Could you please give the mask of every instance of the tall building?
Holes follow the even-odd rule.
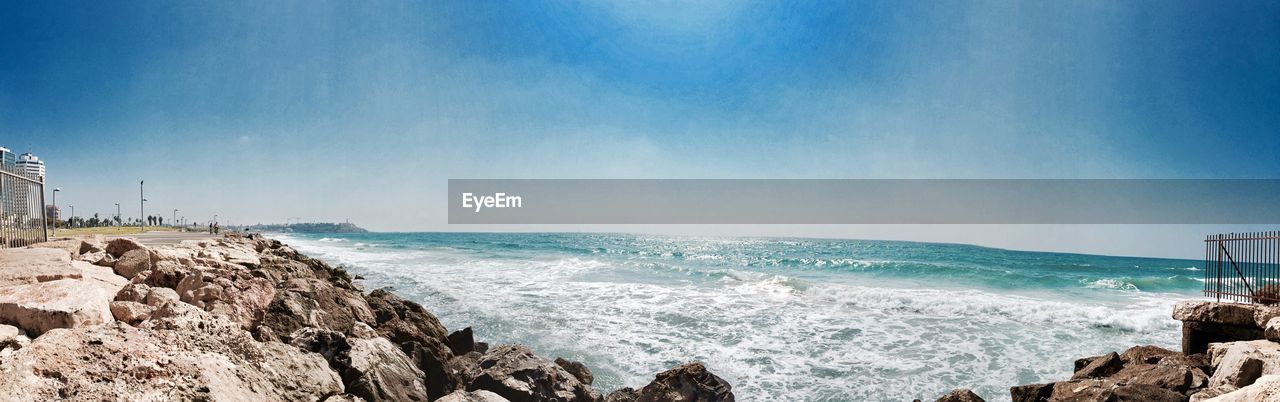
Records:
[[[15,165],[17,172],[29,176],[38,178],[43,181],[45,174],[45,167],[44,162],[39,160],[39,158],[29,152],[19,156]]]
[[[16,166],[17,156],[9,149],[4,147],[0,147],[0,169],[11,172],[15,170]]]

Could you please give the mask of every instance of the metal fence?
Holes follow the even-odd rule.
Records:
[[[1215,297],[1219,301],[1225,300],[1237,302],[1265,304],[1274,304],[1280,301],[1280,232],[1265,232],[1221,234],[1208,236],[1205,241],[1205,296]]]
[[[0,248],[19,247],[48,240],[44,203],[44,183],[39,179],[23,175],[0,168]]]

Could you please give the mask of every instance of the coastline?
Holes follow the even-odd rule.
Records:
[[[198,240],[163,239],[168,243],[145,245],[128,238],[83,237],[42,243],[26,248],[0,250],[0,374],[0,400],[95,400],[117,398],[135,400],[490,401],[735,401],[732,385],[698,362],[689,362],[662,372],[640,388],[595,389],[589,366],[554,356],[540,356],[524,344],[491,345],[475,337],[471,327],[446,328],[431,311],[384,288],[364,290],[346,270],[299,252],[276,238],[234,234]],[[1280,308],[1186,301],[1177,306],[1172,317],[1199,331],[1199,346],[1182,345],[1187,354],[1149,345],[1076,360],[1070,380],[1010,386],[1012,401],[1115,400],[1203,401],[1255,400],[1280,394],[1280,344],[1267,339],[1280,340]],[[982,396],[962,387],[943,395],[938,401],[981,401]]]
[[[158,400],[577,401],[735,400],[730,385],[694,361],[655,375],[654,381],[639,389],[594,390],[589,369],[578,362],[538,356],[523,345],[490,345],[473,338],[470,327],[449,331],[424,307],[382,289],[362,292],[347,273],[261,235],[227,236],[148,247],[127,238],[87,238],[60,240],[25,248],[0,250],[0,270],[6,279],[0,288],[0,344],[5,345],[0,354],[0,397],[11,400],[98,399]]]

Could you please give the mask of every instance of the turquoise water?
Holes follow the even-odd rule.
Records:
[[[1203,272],[1199,261],[1012,251],[965,245],[878,241],[773,238],[715,238],[617,234],[372,233],[275,236],[302,251],[360,274],[367,289],[390,286],[436,313],[451,330],[472,325],[479,339],[493,343],[525,343],[544,356],[583,360],[595,374],[597,390],[643,386],[658,372],[687,360],[700,360],[732,383],[738,398],[745,401],[787,400],[836,401],[932,399],[955,387],[970,387],[989,400],[1009,400],[1008,386],[1069,378],[1073,359],[1148,343],[1176,349],[1181,327],[1169,317],[1174,301],[1198,296]]]

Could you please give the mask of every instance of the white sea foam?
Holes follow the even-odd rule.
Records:
[[[1010,385],[1069,378],[1072,359],[1141,344],[1169,344],[1177,340],[1177,323],[1168,316],[1174,297],[1151,293],[1123,293],[1120,301],[1075,300],[1051,295],[1006,294],[972,289],[957,290],[890,287],[880,283],[828,281],[811,282],[784,275],[733,269],[705,270],[670,264],[553,255],[529,259],[493,259],[454,250],[359,250],[350,245],[291,238],[284,240],[319,258],[350,265],[373,286],[391,285],[435,311],[449,327],[475,326],[478,336],[489,342],[518,342],[528,344],[541,354],[584,360],[596,375],[596,386],[605,391],[622,386],[641,387],[656,373],[687,360],[701,360],[732,383],[740,401],[791,400],[836,401],[932,399],[955,387],[971,387],[988,400],[1007,400]],[[1096,286],[1123,288],[1127,284],[1118,280],[1097,280]]]

